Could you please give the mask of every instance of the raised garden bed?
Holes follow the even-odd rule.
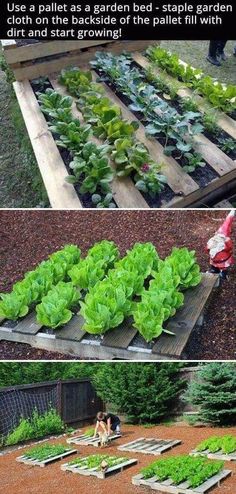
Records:
[[[144,124],[140,115],[135,114],[128,106],[130,102],[122,96],[113,83],[109,85],[102,82],[103,89],[110,102],[121,108],[122,117],[130,123],[135,121],[140,126],[136,132],[136,137],[148,150],[150,158],[156,162],[162,164],[161,171],[168,181],[161,192],[154,198],[136,188],[132,174],[128,177],[114,177],[112,184],[113,198],[117,207],[126,208],[173,207],[203,206],[224,196],[226,192],[232,189],[236,183],[236,164],[234,159],[221,150],[211,137],[200,133],[194,136],[194,151],[201,154],[206,164],[205,168],[198,168],[193,173],[185,171],[176,157],[168,156],[164,153],[163,141],[159,139],[146,137]],[[37,160],[45,185],[51,205],[56,208],[73,208],[94,207],[90,200],[77,192],[79,188],[65,181],[71,172],[69,167],[70,157],[59,151],[53,136],[48,127],[48,123],[41,111],[38,101],[30,81],[26,81],[13,83],[15,90]],[[229,137],[236,138],[236,123],[232,118],[219,111],[217,123],[222,132]],[[61,95],[68,95],[66,89],[58,81],[58,74],[54,74],[47,77],[47,83]],[[137,48],[132,53],[132,62],[142,70],[146,70],[149,65],[149,61],[139,53]],[[76,108],[75,100],[73,97],[72,115],[83,123],[83,113]],[[204,113],[205,105],[209,106],[201,96],[198,102],[200,112]],[[88,68],[87,62],[80,57],[79,64],[82,70]],[[178,90],[179,97],[184,98],[185,90]],[[94,142],[98,145],[105,142],[97,138]],[[186,97],[190,98],[191,91],[186,88]],[[98,75],[93,72],[94,78]],[[88,59],[92,57],[92,53]]]
[[[133,477],[132,480],[133,485],[140,486],[145,486],[151,489],[173,494],[204,494],[214,487],[219,485],[221,481],[228,477],[232,472],[229,470],[223,470],[223,462],[212,461],[201,458],[191,458],[187,456],[176,456],[160,460],[158,460],[142,470],[141,473]]]
[[[169,440],[165,439],[165,440],[154,438],[140,438],[136,440],[125,444],[118,447],[118,450],[122,451],[126,451],[138,453],[157,455],[160,455],[180,444],[181,444],[181,440]]]
[[[137,463],[137,459],[132,459],[121,457],[102,455],[98,455],[96,456],[91,456],[75,460],[75,461],[65,464],[61,466],[61,470],[70,472],[82,475],[90,476],[94,476],[100,479],[104,479],[110,475],[120,472],[129,467]],[[92,464],[96,464],[98,466],[89,466]],[[100,467],[104,463],[104,468]]]
[[[97,447],[101,446],[101,439],[98,437],[89,437],[85,435],[87,434],[83,434],[81,435],[72,437],[67,439],[67,443],[72,444],[80,445],[85,446],[93,446]],[[119,434],[114,434],[110,436],[109,435],[108,441],[110,444],[110,442],[120,438],[122,436]]]
[[[53,462],[61,459],[73,454],[77,453],[77,449],[71,449],[65,446],[61,445],[45,445],[41,446],[37,446],[28,451],[23,455],[16,458],[16,461],[27,465],[44,467]]]
[[[215,287],[218,282],[218,276],[208,273],[204,273],[200,284],[196,287],[188,290],[185,296],[185,304],[167,324],[166,329],[174,332],[175,336],[163,334],[157,339],[150,343],[145,342],[129,319],[118,327],[107,333],[104,337],[87,333],[81,329],[84,323],[83,318],[79,315],[74,315],[68,324],[54,332],[49,331],[36,321],[36,312],[30,313],[19,322],[12,324],[3,319],[0,328],[0,340],[14,341],[20,343],[26,343],[34,347],[78,356],[82,358],[109,359],[121,358],[135,360],[155,360],[160,359],[164,360],[184,358],[184,349],[195,327],[203,324],[205,310]]]
[[[118,54],[124,50],[130,50],[137,49],[144,50],[150,43],[150,41],[118,41],[101,40],[83,41],[42,41],[32,40],[21,43],[22,40],[1,40],[4,55],[8,64],[13,71],[16,80],[21,80],[35,78],[46,75],[50,72],[55,72],[67,66],[77,64],[78,60],[85,62],[90,60],[96,49],[111,51]]]

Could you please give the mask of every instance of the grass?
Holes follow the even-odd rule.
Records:
[[[49,207],[47,195],[41,177],[19,107],[11,85],[14,79],[12,72],[9,69],[2,54],[0,52],[0,113],[1,117],[0,134],[0,208],[14,208]]]
[[[206,59],[208,52],[208,47],[209,41],[203,41],[199,40],[195,41],[189,40],[180,41],[174,40],[161,41],[162,47],[178,54],[182,60],[192,65],[193,67],[202,69],[206,74],[218,79],[221,82],[229,84],[235,84],[236,74],[236,57],[233,56],[235,41],[228,41],[225,48],[225,51],[228,56],[227,61],[222,63],[222,67],[217,67],[210,64]]]

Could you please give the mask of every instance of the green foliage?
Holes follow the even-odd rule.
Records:
[[[48,459],[62,454],[71,450],[72,449],[61,444],[52,445],[50,444],[44,444],[46,445],[37,446],[32,448],[24,453],[24,456],[32,460],[43,461]]]
[[[129,363],[124,365],[120,363],[115,363],[112,365],[108,364],[100,365],[93,377],[97,392],[101,399],[112,405],[112,409],[118,412],[121,412],[127,416],[127,420],[132,423],[157,424],[160,420],[169,415],[169,411],[176,401],[180,392],[185,384],[181,379],[177,371],[184,364],[176,363],[165,363],[164,365],[160,363]]]
[[[102,468],[102,463],[105,462],[108,468],[116,465],[121,463],[125,461],[127,461],[128,457],[122,457],[107,455],[103,455],[97,454],[99,455],[91,455],[85,458],[77,458],[69,462],[70,467],[71,466],[75,465],[80,468],[93,468],[97,470],[101,470]]]
[[[170,256],[163,261],[159,261],[159,267],[158,272],[154,273],[154,280],[151,280],[148,290],[143,290],[140,302],[134,302],[132,308],[132,314],[134,318],[134,325],[142,335],[146,341],[150,341],[154,338],[158,337],[164,332],[168,332],[163,326],[165,321],[174,315],[177,309],[183,305],[184,301],[184,295],[179,291],[199,284],[201,280],[200,268],[196,261],[195,255],[195,251],[190,251],[186,248],[178,249],[174,248]]]
[[[227,86],[216,81],[211,76],[204,76],[203,72],[194,68],[187,64],[187,65],[182,64],[176,54],[172,54],[159,46],[150,46],[147,51],[147,54],[151,61],[158,65],[168,73],[184,82],[209,100],[213,107],[229,113],[235,110],[236,106],[236,85],[231,85]]]
[[[221,471],[225,462],[221,461],[214,461],[203,458],[186,456],[178,456],[157,460],[147,467],[143,468],[141,472],[146,480],[156,475],[158,479],[161,482],[171,478],[175,486],[184,482],[188,482],[190,488],[195,488],[199,486],[204,482]]]
[[[22,281],[15,283],[10,294],[0,294],[0,316],[10,319],[15,320],[26,315],[32,305],[42,300],[42,299],[55,284],[64,279],[74,263],[78,262],[80,255],[80,249],[74,245],[67,245],[62,249],[49,256],[48,260],[41,263],[34,270],[27,273]]]
[[[43,325],[54,329],[60,326],[64,325],[69,322],[73,314],[71,309],[76,306],[80,298],[80,292],[74,287],[72,283],[62,281],[50,289],[46,296],[42,298],[42,303],[36,306],[37,321]]]
[[[8,435],[4,443],[8,446],[12,445],[31,439],[40,438],[52,434],[58,434],[64,430],[64,424],[60,417],[54,409],[50,409],[40,416],[36,409],[30,418],[26,419],[21,419],[18,426],[11,432]]]
[[[205,422],[215,425],[219,425],[223,426],[236,424],[236,382],[235,363],[225,363],[223,364],[215,362],[214,363],[204,364],[201,369],[197,374],[197,380],[195,380],[190,384],[185,397],[186,401],[199,407],[199,419]]]
[[[236,144],[235,139],[231,138],[226,139],[224,138],[219,138],[218,141],[220,149],[226,153],[226,154],[232,152],[236,152]]]
[[[145,244],[135,244],[132,250],[128,251],[125,257],[116,263],[114,269],[109,272],[106,278],[99,282],[93,287],[91,287],[85,298],[84,302],[81,302],[81,313],[85,320],[84,329],[91,333],[100,334],[121,324],[126,316],[130,314],[132,297],[140,293],[142,289],[144,281],[157,266],[158,258],[155,248],[150,242]]]
[[[209,112],[205,112],[202,117],[202,123],[205,129],[210,133],[216,136],[220,133],[220,129],[217,123],[216,113],[211,111],[207,111]]]
[[[95,432],[95,429],[93,428],[89,428],[83,433],[88,437],[93,437]]]
[[[225,454],[230,454],[236,451],[236,438],[231,435],[227,435],[223,436],[212,436],[209,438],[203,441],[195,448],[198,452],[202,452],[208,449],[210,453],[216,453],[220,451],[221,452]]]

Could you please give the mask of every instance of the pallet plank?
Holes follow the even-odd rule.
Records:
[[[84,320],[81,315],[77,314],[79,315],[74,315],[70,321],[63,327],[61,329],[57,329],[56,332],[56,338],[59,339],[64,339],[76,341],[78,342],[82,340],[86,332],[81,329],[84,323]]]
[[[28,458],[24,455],[21,456],[16,458],[16,461],[19,462],[24,463],[27,465],[44,467],[48,464],[55,461],[60,460],[65,457],[69,456],[69,455],[77,453],[77,449],[73,449],[60,454],[41,461],[35,460]]]
[[[236,461],[236,450],[235,452],[230,454],[226,454],[221,451],[219,451],[215,453],[210,453],[209,450],[202,451],[200,452],[196,450],[192,450],[189,454],[192,456],[205,456],[210,459],[220,460],[227,461]]]
[[[82,205],[75,191],[74,187],[65,180],[68,175],[66,168],[51,133],[48,129],[47,123],[41,111],[29,81],[25,80],[24,82],[14,82],[13,86],[19,103],[38,164],[48,195],[52,207],[60,209],[68,208],[71,209],[81,209]]]
[[[65,471],[69,471],[73,473],[89,476],[94,476],[101,479],[105,479],[109,474],[116,473],[135,464],[137,464],[137,459],[128,459],[127,457],[127,460],[121,463],[109,468],[108,469],[104,471],[100,471],[96,468],[80,467],[75,465],[71,466],[69,464],[65,464],[61,466],[61,470]]]
[[[100,437],[93,438],[89,438],[84,434],[77,436],[76,437],[67,439],[67,443],[72,444],[78,444],[84,446],[92,446],[99,447],[101,442],[101,441]],[[109,442],[120,438],[121,436],[121,434],[114,434],[109,437]]]
[[[105,346],[111,346],[111,347],[127,349],[133,339],[137,333],[137,329],[132,326],[132,319],[130,318],[126,320],[125,320],[120,326],[106,333],[102,341],[102,345]]]
[[[42,324],[38,323],[36,318],[36,314],[37,313],[33,312],[29,314],[28,314],[25,318],[21,320],[13,330],[19,333],[31,334],[35,334],[42,328]]]
[[[146,438],[142,439],[138,439],[130,443],[125,444],[118,447],[118,450],[124,451],[128,451],[140,453],[147,454],[159,455],[180,444],[181,444],[181,440],[172,440],[166,439],[164,440],[156,438]]]
[[[205,273],[202,277],[202,282],[196,287],[188,290],[185,295],[185,302],[183,308],[177,311],[177,314],[167,323],[167,329],[174,332],[177,336],[172,337],[162,334],[153,347],[153,352],[164,355],[170,355],[180,356],[199,317],[218,279],[218,277],[210,273]]]

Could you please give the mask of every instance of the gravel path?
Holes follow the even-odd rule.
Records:
[[[19,451],[12,452],[0,457],[0,474],[1,478],[0,493],[15,494],[23,494],[27,492],[31,494],[68,494],[88,493],[105,494],[112,492],[119,494],[147,494],[153,492],[145,488],[133,486],[131,480],[141,469],[157,459],[155,456],[136,453],[118,451],[116,447],[141,437],[153,437],[167,439],[181,439],[182,444],[163,454],[161,458],[182,454],[187,454],[201,441],[212,435],[234,434],[236,430],[205,427],[200,428],[181,425],[160,426],[147,429],[141,426],[124,425],[122,438],[115,441],[109,446],[103,449],[98,449],[94,447],[78,446],[79,452],[82,457],[92,454],[107,454],[125,456],[138,459],[138,464],[131,467],[118,474],[108,477],[105,481],[92,477],[83,476],[61,471],[60,466],[68,461],[64,459],[51,464],[44,468],[33,467],[15,462],[16,457],[24,453],[24,449]],[[225,468],[233,471],[232,476],[228,478],[218,487],[214,488],[214,494],[232,494],[236,492],[236,462],[225,462]],[[56,443],[66,443],[62,438],[49,442]],[[71,459],[77,457],[73,455]]]
[[[94,242],[104,238],[114,240],[119,246],[122,253],[135,242],[153,241],[161,257],[167,256],[173,246],[185,246],[196,249],[197,257],[203,271],[208,269],[208,259],[204,251],[205,246],[208,239],[220,225],[226,214],[224,211],[209,210],[151,211],[35,211],[0,211],[0,228],[1,232],[0,247],[0,291],[10,290],[13,283],[22,278],[25,272],[33,268],[49,254],[60,248],[67,243],[78,243],[84,254]],[[187,348],[187,358],[195,360],[210,359],[235,359],[235,331],[236,294],[235,273],[235,267],[231,270],[230,279],[216,293],[208,310],[206,321],[202,329],[194,333]],[[44,351],[31,349],[26,345],[0,342],[0,359],[29,359],[33,358],[40,359],[62,358],[63,357]]]

